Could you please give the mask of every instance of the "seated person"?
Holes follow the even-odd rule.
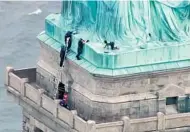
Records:
[[[64,107],[68,109],[68,94],[66,92],[63,96],[63,98],[60,102],[60,104],[63,108]]]
[[[108,43],[105,39],[104,43],[106,44],[104,48],[108,47],[107,48],[110,46],[111,48],[111,50],[119,49],[120,48],[113,46],[116,44],[113,42]]]
[[[86,41],[81,38],[80,39],[78,42],[78,43],[77,55],[76,56],[77,60],[80,60],[80,55],[81,55],[83,51],[83,47],[85,43],[89,42],[89,40],[86,40]]]
[[[62,99],[60,102],[60,104],[61,106],[66,108],[67,106],[66,102]]]

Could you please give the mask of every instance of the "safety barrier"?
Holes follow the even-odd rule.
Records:
[[[183,127],[190,126],[190,113],[185,113],[166,115],[160,112],[157,113],[157,116],[153,117],[144,118],[138,119],[130,119],[126,116],[125,116],[120,120],[122,121],[104,123],[96,124],[96,122],[91,120],[86,121],[79,117],[76,110],[67,110],[66,108],[59,106],[59,100],[54,100],[45,95],[43,89],[38,89],[31,85],[28,81],[30,79],[24,78],[20,78],[13,72],[11,72],[15,70],[9,70],[12,68],[7,68],[6,79],[6,83],[8,86],[8,90],[12,92],[14,95],[14,91],[18,93],[20,98],[26,98],[37,104],[35,105],[47,111],[51,114],[56,118],[59,119],[70,126],[72,130],[73,129],[77,132],[127,132],[125,131],[132,132],[154,131],[163,131],[169,129],[179,128]],[[13,89],[14,90],[9,90],[9,89]]]

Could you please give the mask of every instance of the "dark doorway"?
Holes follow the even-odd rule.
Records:
[[[176,106],[177,102],[177,97],[170,97],[166,98],[166,105],[174,105],[175,104]]]
[[[34,132],[44,132],[42,130],[36,127],[35,126]]]

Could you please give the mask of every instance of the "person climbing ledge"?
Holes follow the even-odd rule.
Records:
[[[63,66],[64,68],[64,61],[66,57],[66,53],[67,54],[69,49],[70,49],[72,41],[72,35],[71,37],[72,32],[68,31],[65,36],[65,47],[63,46],[61,47],[60,56],[60,67],[62,67]]]
[[[62,45],[61,47],[60,56],[60,67],[62,67],[63,66],[64,68],[64,62],[66,55],[66,51],[67,53],[66,49],[67,50],[65,46]]]
[[[109,48],[110,45],[111,49],[111,50],[120,49],[117,47],[115,47],[115,43],[113,42],[109,42],[108,44],[107,40],[104,40],[105,45],[106,44],[104,48],[107,48],[105,47]]]
[[[83,47],[85,43],[89,42],[89,40],[86,40],[86,41],[81,38],[80,38],[78,42],[78,46],[76,58],[78,59],[76,60],[80,60],[81,59],[80,56],[81,55],[83,51]]]

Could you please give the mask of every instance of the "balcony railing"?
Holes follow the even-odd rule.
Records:
[[[21,74],[26,76],[19,76],[20,74],[17,75],[18,72],[12,68],[8,67],[7,69],[6,76],[6,80],[5,84],[9,87],[7,87],[8,91],[9,91],[16,95],[20,98],[24,100],[28,99],[36,105],[36,107],[39,107],[46,111],[59,120],[69,125],[70,127],[78,132],[132,132],[155,131],[162,131],[167,129],[171,129],[185,127],[190,126],[190,113],[185,113],[166,115],[160,112],[158,112],[157,116],[153,117],[144,118],[138,119],[130,119],[126,116],[125,116],[120,120],[122,121],[104,123],[96,124],[96,122],[91,120],[87,121],[84,120],[77,115],[77,111],[75,110],[71,110],[71,111],[64,108],[59,105],[59,100],[54,100],[44,94],[44,89],[38,88],[30,84],[30,81],[34,81],[34,77],[32,80],[32,76],[27,77],[27,75],[25,75],[29,69],[19,70]],[[33,69],[33,72],[36,72],[36,69]]]

